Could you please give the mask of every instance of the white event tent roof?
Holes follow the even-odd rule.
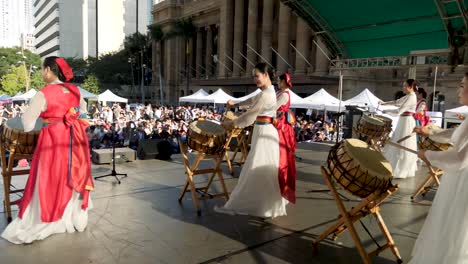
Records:
[[[13,97],[12,98],[13,101],[25,101],[29,100],[34,97],[34,95],[38,92],[34,89],[32,89],[23,94],[17,95]]]
[[[340,105],[340,100],[331,95],[323,88],[320,89],[320,90],[309,96],[303,99],[303,103],[297,106],[299,108],[315,109],[319,110],[338,111],[338,109]],[[341,104],[341,110],[343,110],[345,105],[342,101]]]
[[[205,90],[201,89],[198,90],[198,91],[190,95],[182,97],[179,98],[179,102],[184,102],[201,103],[206,102],[205,98],[209,95]]]
[[[127,103],[128,101],[128,99],[118,96],[113,93],[109,90],[106,90],[106,91],[102,93],[97,96],[97,100],[101,102],[116,102]]]

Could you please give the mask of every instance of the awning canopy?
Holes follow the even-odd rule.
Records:
[[[233,99],[234,104],[235,103],[239,103],[251,98],[255,96],[261,92],[261,91],[262,90],[258,89],[253,92],[249,94],[242,97]]]
[[[340,100],[334,97],[328,93],[325,89],[321,88],[320,90],[313,94],[303,99],[304,104],[299,105],[298,108],[316,109],[321,110],[338,111],[339,109],[340,104]],[[345,107],[344,103],[342,101],[341,106],[342,111]]]
[[[98,95],[98,101],[103,102],[116,102],[127,103],[128,101],[128,99],[116,95],[109,90],[106,90],[106,91]]]
[[[200,103],[205,102],[204,99],[209,95],[205,90],[201,89],[198,90],[198,91],[190,95],[182,97],[179,98],[179,102],[183,102]]]
[[[32,89],[23,94],[17,95],[12,98],[13,101],[26,101],[31,99],[37,92],[35,89]]]
[[[283,3],[291,7],[293,11],[303,18],[324,41],[331,52],[331,57],[339,56],[343,58],[362,58],[392,56],[405,56],[416,50],[443,49],[448,48],[448,35],[444,21],[449,22],[454,31],[462,30],[466,26],[463,14],[467,0],[456,1],[400,0],[362,0],[358,1],[340,0],[325,1],[321,0],[282,0]],[[439,13],[438,5],[442,6],[443,13]],[[459,1],[463,7],[457,6]]]
[[[86,90],[80,87],[79,88],[81,96],[82,97],[85,99],[97,100],[98,98],[98,96],[97,95]]]
[[[345,105],[351,105],[363,107],[369,107],[371,111],[376,110],[374,109],[386,110],[397,109],[397,107],[389,105],[381,105],[379,106],[380,99],[373,94],[370,90],[366,88],[362,92],[348,100],[344,101]]]
[[[226,93],[221,89],[218,89],[217,91],[207,96],[206,99],[209,102],[217,104],[227,104],[225,103],[229,100],[234,100],[235,98],[231,96]]]

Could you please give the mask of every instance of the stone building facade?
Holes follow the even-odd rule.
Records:
[[[293,75],[294,91],[299,95],[305,97],[322,88],[336,96],[338,92],[339,71],[330,64],[327,48],[321,40],[320,32],[315,32],[287,6],[277,0],[163,0],[153,6],[153,17],[154,25],[159,25],[166,34],[174,29],[177,19],[191,17],[197,30],[189,41],[189,53],[186,54],[185,42],[182,36],[173,36],[153,45],[153,77],[152,97],[155,102],[160,102],[160,82],[162,86],[164,103],[177,103],[179,97],[193,93],[200,88],[214,92],[219,88],[236,97],[242,96],[256,89],[253,84],[251,73],[254,64],[265,60],[275,68],[278,73],[289,72]],[[347,99],[357,94],[364,88],[368,88],[383,100],[393,99],[395,93],[401,89],[402,83],[409,76],[416,77],[421,85],[432,91],[435,66],[423,63],[419,65],[375,68],[369,67],[342,70],[344,77],[343,98]],[[455,92],[464,71],[464,67],[457,67],[454,73],[448,65],[440,65],[438,71],[437,90],[446,95],[446,107],[458,106]]]

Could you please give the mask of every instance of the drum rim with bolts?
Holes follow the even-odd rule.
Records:
[[[366,166],[364,162],[360,161],[361,157],[352,151],[346,151],[354,143],[355,145],[368,146],[368,144],[358,139],[347,139],[332,147],[329,153],[327,160],[328,167],[334,179],[347,191],[352,194],[362,198],[366,197],[371,194],[378,191],[383,192],[392,186],[391,181],[393,177],[393,172],[389,163],[381,153],[371,148],[368,148],[370,154],[376,154],[371,156],[380,155],[380,161],[384,162],[383,167],[387,168],[387,173],[377,172],[375,168],[368,168],[371,166]],[[351,175],[350,172],[356,170],[355,175]],[[362,181],[363,178],[366,181]]]

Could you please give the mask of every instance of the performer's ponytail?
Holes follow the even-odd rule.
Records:
[[[406,82],[409,87],[411,87],[414,92],[417,92],[418,91],[417,82],[416,80],[412,79],[407,79]]]

